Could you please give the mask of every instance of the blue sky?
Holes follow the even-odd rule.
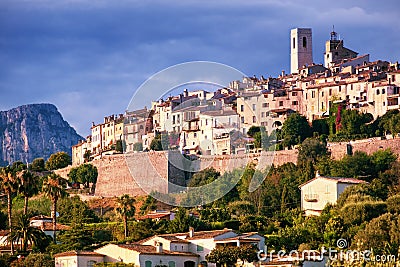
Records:
[[[398,61],[400,57],[400,4],[399,0],[377,1],[343,1],[251,0],[175,0],[105,1],[83,0],[1,0],[0,8],[0,110],[5,110],[22,104],[47,102],[55,104],[68,122],[75,127],[80,134],[87,135],[92,121],[99,123],[105,115],[124,112],[135,90],[150,76],[169,66],[193,60],[213,61],[229,65],[249,75],[277,76],[283,70],[289,71],[289,34],[292,27],[311,27],[313,31],[314,62],[322,64],[324,43],[328,38],[333,24],[347,47],[362,54],[370,53],[372,61],[377,59]]]

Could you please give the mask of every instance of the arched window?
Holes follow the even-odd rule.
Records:
[[[145,267],[152,267],[152,262],[148,260],[146,261],[145,262]]]
[[[307,46],[307,38],[305,37],[302,38],[303,43],[303,47],[306,48]]]

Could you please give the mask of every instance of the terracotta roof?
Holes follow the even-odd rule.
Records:
[[[75,251],[70,251],[59,253],[54,255],[54,257],[58,257],[75,256],[99,256],[104,257],[104,255],[96,252],[90,251],[79,251],[73,250]]]
[[[206,111],[200,114],[202,115],[213,116],[215,117],[220,116],[224,116],[237,115],[237,114],[234,110],[230,110],[229,109],[225,110],[220,110],[210,111]]]
[[[316,177],[300,185],[299,188],[300,188],[309,183],[317,179],[324,179],[333,181],[337,183],[341,183],[356,184],[367,183],[366,181],[358,179],[353,178],[337,177],[319,176],[320,177]]]
[[[9,234],[9,230],[0,230],[0,236],[7,236]]]
[[[182,233],[166,234],[157,235],[157,236],[171,241],[172,240],[177,241],[175,242],[181,241],[182,243],[185,242],[189,242],[185,240],[207,239],[214,238],[218,236],[233,231],[230,229],[224,229],[222,230],[202,231],[194,232],[194,236],[193,237],[189,237],[189,232]],[[142,244],[147,241],[152,239],[154,237],[150,237],[137,242],[139,243],[137,244]],[[178,236],[182,237],[183,238],[178,238]]]
[[[53,223],[51,222],[43,222],[41,226],[39,228],[43,231],[52,231],[53,229]],[[56,229],[57,231],[68,230],[70,229],[70,226],[65,225],[57,223],[56,224]]]
[[[146,215],[144,215],[139,217],[138,220],[153,219],[170,218],[170,213],[150,213]]]
[[[163,249],[162,253],[157,253],[156,251],[156,247],[150,245],[132,244],[119,244],[118,247],[124,248],[130,250],[139,252],[141,254],[155,255],[154,254],[160,255],[165,255],[184,256],[192,256],[199,257],[199,255],[194,253],[188,252],[183,252],[171,251]]]
[[[196,232],[195,230],[193,237],[189,237],[189,236],[185,239],[191,240],[198,239],[205,239],[214,238],[218,236],[232,231],[231,229],[224,229],[222,230],[204,231]],[[186,235],[190,235],[187,232]],[[180,234],[175,234],[178,235]]]

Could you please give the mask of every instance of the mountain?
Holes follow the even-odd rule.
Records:
[[[16,161],[31,162],[34,158],[42,157],[46,159],[52,154],[59,151],[65,151],[71,155],[71,146],[77,143],[83,138],[65,121],[54,105],[50,104],[30,104],[17,107],[7,111],[0,111],[0,165],[6,165]]]

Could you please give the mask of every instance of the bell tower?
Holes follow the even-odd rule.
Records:
[[[291,30],[290,38],[291,56],[291,73],[298,73],[298,69],[304,66],[310,65],[313,63],[312,50],[312,32],[311,28],[296,28]]]

